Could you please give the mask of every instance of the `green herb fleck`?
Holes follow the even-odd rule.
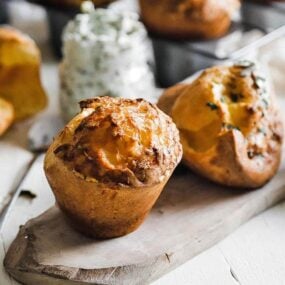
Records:
[[[218,107],[215,103],[211,102],[207,102],[206,105],[212,109],[210,110],[217,110],[218,108]]]
[[[266,132],[264,128],[258,128],[258,132],[262,133],[262,134],[266,135]]]
[[[269,102],[265,99],[263,98],[262,100],[265,105],[266,108],[270,107],[269,106]]]
[[[239,130],[240,132],[240,128],[229,123],[223,123],[223,127],[229,130]]]

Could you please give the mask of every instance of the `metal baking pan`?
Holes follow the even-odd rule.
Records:
[[[37,5],[40,5],[44,7],[47,13],[47,16],[49,27],[52,47],[55,54],[60,59],[62,55],[61,48],[62,50],[62,36],[63,30],[66,25],[70,20],[74,18],[76,14],[80,12],[80,8],[69,8],[56,5],[51,5],[43,0],[27,0],[27,1]],[[98,6],[101,8],[106,8],[114,3],[121,2],[121,9],[123,9],[127,6],[130,10],[134,10],[134,3],[128,0],[113,0],[108,4]]]
[[[7,5],[5,1],[0,0],[0,24],[3,24],[8,23],[8,18]]]
[[[63,30],[67,23],[72,19],[73,19],[76,14],[79,13],[80,9],[78,8],[71,8],[63,7],[59,5],[53,5],[49,4],[49,2],[34,0],[26,0],[29,2],[36,5],[39,5],[45,8],[47,15],[48,24],[49,26],[51,46],[53,50],[55,55],[59,58],[61,58],[62,54],[62,36]]]
[[[240,17],[232,23],[232,26],[228,34],[221,38],[216,40],[202,41],[173,41],[151,36],[153,45],[156,65],[156,76],[157,82],[160,87],[167,87],[181,81],[197,71],[211,66],[216,64],[220,64],[226,61],[238,59],[244,57],[249,57],[253,55],[256,49],[280,37],[285,34],[285,4],[281,3],[268,5],[249,2],[243,2]]]
[[[52,47],[55,54],[58,58],[61,58],[62,54],[62,36],[63,30],[64,28],[71,19],[73,19],[76,14],[80,12],[80,8],[68,8],[54,5],[50,5],[48,4],[43,1],[31,0],[27,0],[30,2],[34,4],[43,6],[46,10],[50,33],[50,38]],[[106,4],[105,6],[102,7],[106,7]]]
[[[58,58],[61,58],[62,54],[62,36],[63,30],[66,25],[79,11],[80,10],[70,10],[62,11],[62,10],[51,7],[46,7],[48,21],[49,25],[50,35],[51,44],[55,54]]]

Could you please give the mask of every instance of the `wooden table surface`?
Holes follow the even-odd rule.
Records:
[[[227,284],[231,285],[241,284],[276,285],[285,284],[285,203],[281,203],[248,222],[221,242],[155,282],[151,285],[176,285],[190,284],[195,285],[212,284]],[[48,51],[46,51],[42,74],[44,85],[49,94],[50,104],[48,109],[37,117],[23,123],[14,126],[0,141],[0,169],[1,201],[5,200],[5,196],[14,189],[23,173],[35,155],[27,150],[27,130],[34,120],[48,114],[58,114],[58,105],[57,101],[58,87],[57,64]],[[42,168],[43,155],[39,155],[35,162],[20,186],[21,190],[27,190],[36,195],[33,199],[31,195],[20,195],[1,232],[0,256],[1,260],[0,273],[0,285],[13,285],[18,283],[10,278],[5,272],[2,265],[2,261],[10,243],[14,238],[20,225],[24,224],[27,220],[41,213],[55,203],[51,192],[42,192],[41,187],[46,181],[38,178]]]

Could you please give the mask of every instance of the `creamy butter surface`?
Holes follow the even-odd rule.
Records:
[[[147,34],[143,24],[139,22],[136,14],[129,12],[122,12],[106,9],[93,9],[89,13],[77,15],[66,27],[63,37],[63,53],[64,57],[60,67],[61,83],[61,102],[62,112],[66,120],[70,119],[79,111],[78,106],[78,101],[92,97],[108,95],[113,97],[136,98],[143,98],[150,101],[154,95],[154,79],[148,63],[149,55],[147,40]]]

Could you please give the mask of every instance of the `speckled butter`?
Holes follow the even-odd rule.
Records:
[[[136,98],[143,98],[149,100],[153,97],[154,91],[154,82],[153,75],[148,64],[149,56],[146,31],[143,25],[139,22],[136,14],[128,12],[122,12],[105,9],[93,9],[89,13],[77,15],[74,20],[70,21],[64,32],[63,39],[63,51],[64,57],[60,67],[61,87],[61,95],[60,93],[62,113],[66,120],[71,119],[79,110],[78,101],[93,97],[107,95],[115,97]]]

